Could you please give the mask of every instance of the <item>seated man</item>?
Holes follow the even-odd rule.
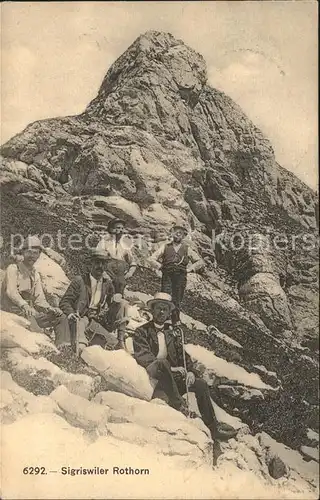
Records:
[[[205,381],[197,377],[197,373],[189,355],[185,353],[187,372],[184,367],[182,339],[178,329],[173,327],[168,321],[174,306],[170,295],[160,292],[148,303],[152,313],[153,319],[136,330],[133,340],[134,356],[137,362],[146,369],[150,377],[158,380],[152,397],[163,399],[176,409],[187,415],[188,411],[183,395],[186,391],[186,384],[189,391],[195,392],[199,409],[205,424],[210,430],[213,439],[228,440],[237,434],[230,425],[218,423],[210,397],[209,389]]]
[[[80,350],[89,345],[100,345],[105,348],[107,341],[111,342],[115,339],[109,332],[117,331],[118,341],[117,348],[124,348],[126,325],[128,321],[127,312],[127,304],[119,294],[115,295],[112,281],[109,275],[104,270],[111,256],[106,251],[93,250],[90,257],[89,270],[84,276],[76,276],[71,282],[60,302],[60,307],[64,314],[58,329],[56,329],[56,345],[71,344],[74,348],[76,331],[77,329]]]
[[[1,308],[6,311],[22,315],[30,320],[32,330],[41,332],[43,328],[54,327],[59,323],[59,318],[62,313],[58,308],[50,306],[45,297],[40,276],[34,266],[40,256],[42,248],[40,240],[35,236],[29,236],[25,240],[21,250],[22,260],[7,267],[2,287]]]

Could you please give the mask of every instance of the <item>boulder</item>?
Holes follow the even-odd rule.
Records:
[[[256,389],[248,388],[238,385],[229,385],[220,384],[217,389],[222,393],[232,398],[239,399],[246,401],[253,400],[264,400],[264,396],[261,390]]]
[[[6,356],[6,362],[9,367],[14,379],[18,381],[22,386],[30,390],[31,393],[46,395],[50,394],[52,390],[60,385],[65,385],[70,392],[88,399],[94,392],[102,379],[98,376],[94,378],[87,375],[69,373],[62,370],[56,365],[52,363],[43,357],[35,359],[25,353],[15,349],[11,349]]]
[[[161,455],[166,455],[179,457],[181,464],[184,463],[184,466],[198,466],[204,462],[204,456],[203,451],[192,440],[191,436],[180,439],[170,433],[163,431],[160,432],[153,428],[146,427],[135,423],[108,423],[108,429],[111,436],[119,440],[139,445],[151,450]]]
[[[45,334],[30,331],[30,322],[26,319],[18,315],[2,311],[1,314],[1,349],[18,347],[30,354],[38,354],[52,352],[58,352],[58,350]]]
[[[267,465],[264,459],[264,454],[257,438],[249,434],[243,434],[240,432],[237,437],[237,439],[232,439],[229,441],[221,444],[221,449],[222,453],[218,459],[218,466],[222,467],[227,463],[231,463],[235,465],[240,469],[244,471],[250,471],[254,473],[255,477],[259,478],[268,482],[270,482],[270,478]]]
[[[214,351],[218,356],[223,358],[228,361],[237,363],[242,361],[243,357],[243,348],[241,344],[226,334],[221,332],[213,325],[207,326],[207,333],[211,344]]]
[[[307,459],[312,460],[313,460],[319,463],[319,446],[318,448],[314,448],[309,446],[302,446],[300,449],[301,454]]]
[[[288,498],[312,497],[316,494],[318,478],[315,472],[315,468],[309,470],[310,475],[306,474],[301,462],[295,459],[300,456],[297,452],[287,447],[285,454],[283,452],[277,453],[276,447],[266,447],[264,442],[261,441],[261,435],[254,436],[249,433],[241,431],[237,434],[237,438],[221,444],[221,449],[222,453],[218,459],[218,468],[221,472],[229,464],[236,465],[240,470],[254,473],[254,478],[258,478],[266,484],[275,486],[279,496],[283,498],[287,491]]]
[[[90,199],[95,207],[102,208],[116,217],[123,219],[130,225],[136,226],[142,222],[142,216],[141,211],[139,207],[136,203],[129,201],[121,196],[94,196]]]
[[[142,215],[145,220],[152,224],[157,223],[168,227],[172,226],[172,224],[176,222],[175,217],[170,213],[169,209],[164,207],[161,203],[153,203],[147,208],[143,211]]]
[[[40,255],[40,256],[35,265],[35,267],[39,273],[41,277],[45,294],[46,294],[48,301],[54,306],[58,306],[60,298],[62,297],[66,290],[69,284],[69,280],[64,271],[59,263],[55,261],[43,252]]]
[[[246,231],[246,228],[241,228],[240,231],[244,238],[246,238],[247,245],[236,254],[236,275],[239,282],[243,283],[255,274],[262,273],[272,274],[276,277],[279,273],[284,271],[285,263],[281,254],[276,252],[272,245],[272,236],[266,230],[267,234],[261,234],[261,232],[256,232]]]
[[[90,401],[80,396],[70,393],[65,386],[60,385],[50,394],[50,398],[61,408],[67,421],[74,426],[89,430],[97,430],[98,433],[102,435],[108,433],[108,420],[109,414],[108,407],[100,405],[92,401]]]
[[[123,423],[128,422],[134,422],[151,427],[156,427],[161,430],[163,428],[167,430],[172,429],[175,433],[177,421],[180,425],[187,425],[186,429],[189,429],[188,425],[192,425],[192,428],[197,427],[199,431],[204,432],[206,436],[210,435],[209,430],[200,419],[190,420],[185,417],[182,413],[175,410],[166,404],[154,404],[154,399],[150,402],[127,396],[123,394],[111,391],[103,392],[96,394],[94,401],[109,406],[110,410],[110,421]],[[182,427],[179,432],[184,433]]]
[[[239,294],[245,305],[248,309],[258,314],[270,330],[276,333],[285,330],[292,330],[293,326],[287,297],[284,291],[281,287],[277,277],[270,273],[257,273],[246,282],[239,290]]]
[[[62,269],[65,270],[67,265],[66,262],[65,258],[58,252],[52,248],[50,247],[43,247],[41,251],[45,254],[52,260],[61,266]]]
[[[288,299],[292,316],[293,323],[296,329],[298,339],[304,339],[304,345],[308,346],[313,351],[319,350],[319,312],[316,306],[319,301],[319,296],[317,280],[318,276],[316,271],[315,276],[316,281],[312,283],[301,283],[290,286],[288,290]]]
[[[62,412],[57,404],[48,396],[42,395],[34,396],[32,400],[28,403],[27,408],[27,413],[33,414],[42,413],[49,413],[56,414],[61,416]]]
[[[266,369],[267,368],[263,365],[252,365],[255,370],[267,384],[269,384],[273,387],[278,387],[282,384],[278,377],[276,372],[272,372]]]
[[[84,349],[81,355],[82,359],[91,367],[97,370],[105,380],[109,389],[126,394],[131,396],[149,401],[153,395],[154,388],[145,369],[138,365],[134,358],[128,353],[123,350],[115,351],[108,351],[104,350],[99,346],[92,346]]]
[[[279,463],[283,462],[290,472],[294,472],[304,481],[318,488],[319,477],[318,472],[318,464],[313,460],[309,462],[304,461],[302,456],[298,451],[290,449],[290,448],[276,441],[263,431],[262,433],[257,435],[260,444],[265,450],[269,465],[276,456],[277,460],[273,462],[277,467],[276,475],[279,475],[285,468]]]
[[[205,461],[211,464],[212,458],[212,443],[209,431],[200,419],[189,420],[181,413],[166,405],[160,405],[147,402],[115,392],[99,392],[94,398],[94,401],[102,405],[108,406],[110,410],[109,422],[117,424],[133,424],[132,428],[137,425],[142,427],[137,429],[138,437],[135,439],[129,431],[130,427],[122,427],[120,428],[129,441],[139,442],[139,435],[143,442],[148,441],[151,429],[156,437],[152,438],[154,443],[158,442],[163,446],[169,447],[171,445],[168,439],[162,439],[160,435],[170,437],[172,444],[172,453],[179,454],[178,448],[182,454],[187,456],[191,451],[197,461]],[[178,442],[178,447],[175,451],[175,442]],[[144,433],[145,428],[149,430]]]
[[[277,456],[273,456],[270,460],[268,466],[268,470],[271,477],[275,479],[279,479],[287,474],[288,470],[285,464],[281,458]]]
[[[23,177],[27,177],[27,175],[28,165],[25,163],[21,161],[17,160],[8,160],[3,162],[3,166],[4,170],[8,170],[8,171],[21,176]]]
[[[25,415],[31,413],[54,413],[60,415],[62,413],[53,400],[46,396],[36,396],[14,382],[9,372],[1,371],[1,406],[0,417],[3,424],[11,423]]]

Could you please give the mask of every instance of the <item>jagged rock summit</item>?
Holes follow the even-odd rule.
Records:
[[[150,206],[155,201],[161,201],[161,185],[150,186],[148,174],[159,180],[164,173],[172,189],[177,189],[187,202],[193,198],[189,223],[194,217],[209,229],[222,220],[232,220],[246,211],[241,194],[237,198],[237,192],[246,188],[267,191],[268,202],[281,206],[306,227],[314,227],[315,202],[312,191],[292,176],[277,166],[271,144],[244,114],[239,107],[223,93],[208,86],[205,61],[201,56],[169,34],[151,31],[140,36],[110,68],[103,81],[97,96],[80,116],[39,121],[29,125],[25,131],[9,141],[2,148],[3,156],[24,162],[29,180],[37,183],[37,168],[54,180],[61,182],[71,178],[70,193],[75,194],[114,194],[124,196],[134,202]],[[181,184],[185,180],[192,184],[187,174],[193,175],[195,184],[183,191]],[[147,200],[141,195],[147,187]],[[289,179],[293,185],[288,192]],[[14,170],[23,169],[20,163]],[[209,201],[218,202],[211,207]]]
[[[112,217],[121,216],[127,221],[132,235],[144,235],[136,249],[138,262],[144,263],[150,249],[145,243],[147,237],[156,245],[173,222],[184,222],[190,229],[191,240],[206,260],[207,268],[203,275],[190,278],[183,311],[208,325],[216,325],[223,334],[237,342],[242,349],[236,353],[219,338],[197,334],[194,342],[219,351],[224,357],[236,356],[242,366],[256,372],[276,373],[282,388],[278,400],[239,404],[227,390],[219,395],[219,402],[233,411],[241,411],[247,421],[297,447],[307,427],[317,428],[318,378],[317,354],[318,346],[317,198],[313,191],[277,163],[271,143],[229,97],[208,85],[205,60],[200,55],[169,34],[151,31],[139,37],[109,69],[95,98],[80,115],[36,121],[2,146],[1,203],[5,259],[9,252],[10,234],[50,233],[56,243],[59,230],[67,236],[75,233],[97,238]],[[132,289],[153,293],[160,287],[152,271],[141,267],[130,284]],[[71,272],[79,271],[82,261],[78,251],[67,248],[65,255]],[[289,243],[275,246],[268,244],[276,237],[286,238]],[[247,245],[257,234],[253,249]],[[212,236],[222,236],[218,242],[212,240]],[[190,327],[190,338],[195,334]],[[308,245],[302,238],[308,236]]]

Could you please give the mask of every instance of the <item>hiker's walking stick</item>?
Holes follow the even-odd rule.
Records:
[[[76,357],[79,357],[79,336],[78,319],[76,322],[75,339],[75,351]]]
[[[183,361],[185,372],[185,377],[186,395],[188,411],[188,417],[190,412],[189,405],[189,390],[187,382],[187,368],[185,350],[185,343],[184,332],[182,327],[178,327],[179,331],[181,332],[182,350],[183,357]]]
[[[77,316],[78,316],[76,321],[75,328],[75,351],[76,357],[79,357],[79,313],[77,310]]]

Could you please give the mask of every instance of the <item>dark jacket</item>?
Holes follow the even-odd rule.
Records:
[[[147,323],[136,329],[133,339],[134,356],[138,364],[139,364],[145,368],[156,359],[159,349],[158,339],[156,330],[153,321]],[[164,330],[167,349],[167,359],[171,367],[184,366],[182,344],[180,336],[175,334],[176,331],[171,324],[166,325]],[[198,375],[197,371],[189,355],[185,352],[186,358],[187,371],[191,371],[196,375]]]
[[[91,299],[91,286],[90,275],[88,274],[82,276],[76,276],[71,282],[63,297],[61,298],[59,306],[63,312],[67,316],[72,313],[79,312],[81,317],[85,316],[88,312]],[[110,277],[104,274],[102,285],[102,291],[97,313],[98,315],[104,307],[106,310],[111,303],[111,300],[114,294],[114,287]]]

